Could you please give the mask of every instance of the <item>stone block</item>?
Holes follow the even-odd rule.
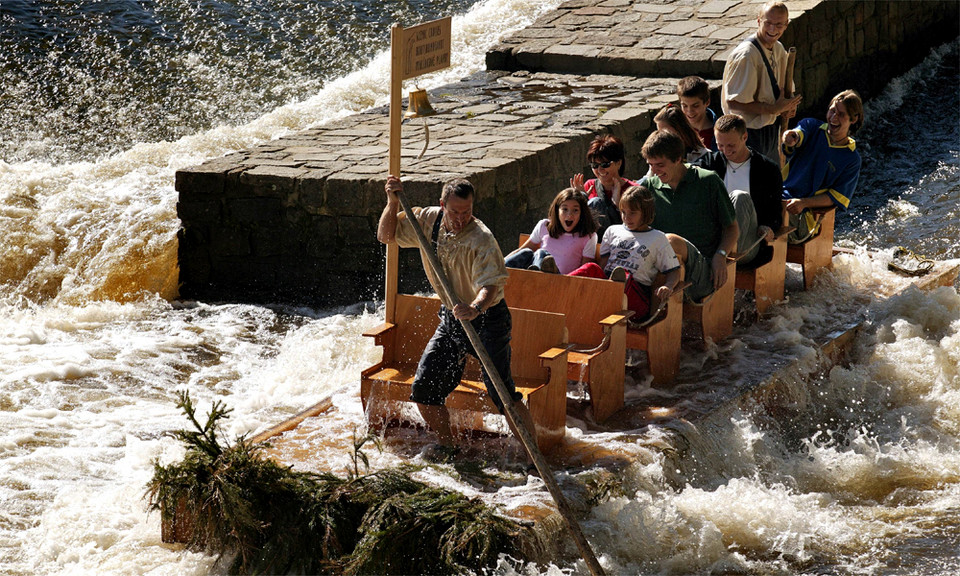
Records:
[[[220,203],[220,199],[211,199],[193,202],[187,202],[182,200],[177,203],[177,215],[180,220],[184,222],[197,223],[213,223],[219,221],[221,216]]]
[[[709,38],[711,34],[715,33],[721,29],[720,26],[713,24],[709,24],[690,33],[691,37],[702,38]]]
[[[642,48],[660,50],[680,50],[689,48],[693,41],[683,36],[675,36],[655,34],[641,40],[636,46]]]
[[[254,258],[249,256],[241,257],[211,257],[211,283],[214,289],[213,293],[226,292],[234,299],[245,301],[249,298],[262,299],[276,288],[277,260],[268,257]]]
[[[527,140],[505,140],[490,146],[489,150],[503,149],[514,150],[529,153],[535,153],[550,148],[552,144],[543,142],[539,142]]]
[[[698,16],[717,15],[722,15],[730,9],[740,4],[740,0],[712,0],[702,5],[698,10]]]
[[[296,179],[308,173],[306,169],[277,166],[257,166],[257,167],[246,170],[239,175],[239,186],[226,192],[231,192],[235,195],[243,196],[254,195],[271,196],[281,198],[295,192],[295,185]]]
[[[226,256],[247,256],[251,254],[251,249],[249,239],[249,231],[246,227],[226,226],[218,226],[210,230],[210,253],[221,257]]]
[[[325,215],[346,216],[355,216],[367,214],[376,204],[380,204],[385,197],[383,191],[384,169],[382,165],[378,173],[379,178],[372,178],[368,176],[350,174],[342,172],[332,176],[326,181],[324,188],[324,204],[321,213]],[[379,188],[379,202],[375,199]],[[379,186],[375,185],[379,181]]]
[[[264,257],[277,256],[286,253],[291,248],[298,248],[299,244],[290,245],[286,239],[288,236],[282,227],[274,227],[260,226],[253,229],[250,234],[250,239],[251,253],[253,257]]]
[[[180,295],[181,298],[190,298],[191,294],[195,294],[195,287],[201,286],[209,282],[211,270],[211,266],[209,257],[205,255],[189,254],[180,253],[178,257],[179,275],[181,280]]]
[[[587,18],[595,16],[608,16],[617,12],[617,9],[613,7],[593,6],[587,6],[572,11],[572,14],[582,18],[587,17]]]
[[[603,122],[622,122],[634,119],[635,117],[646,114],[646,111],[640,108],[622,106],[603,113],[600,119]]]
[[[541,62],[544,69],[554,72],[594,73],[598,71],[596,58],[600,53],[602,47],[593,45],[571,46],[554,45],[543,51]]]
[[[487,51],[485,55],[485,65],[488,70],[507,70],[511,69],[510,62],[513,60],[509,45],[506,43],[502,42],[493,48]]]
[[[742,27],[735,26],[733,27],[722,27],[709,34],[708,38],[725,41],[730,41],[743,38],[753,32],[754,30]]]
[[[664,26],[660,27],[657,31],[659,34],[663,34],[675,36],[686,36],[706,26],[704,23],[693,20],[688,20],[686,21],[681,21],[671,22]]]
[[[513,51],[514,61],[515,63],[509,66],[508,69],[523,69],[536,71],[544,69],[543,60],[543,50],[548,46],[544,44],[538,45],[526,45],[519,47]]]
[[[677,7],[672,13],[664,14],[661,18],[662,22],[669,23],[669,22],[690,21],[693,19],[693,13],[692,9],[680,7]]]
[[[501,109],[501,108],[498,104],[487,103],[478,105],[469,106],[458,109],[458,112],[469,117],[479,115],[495,112]]]
[[[604,39],[604,44],[609,47],[626,47],[635,45],[639,40],[641,36],[628,34],[619,34]],[[572,43],[576,45],[586,44],[596,41],[598,35],[595,30],[588,30],[571,39]]]
[[[227,167],[222,165],[216,166],[204,165],[177,171],[175,177],[175,189],[179,193],[181,200],[189,201],[200,200],[212,197],[216,198],[222,196],[228,171]]]
[[[372,238],[376,238],[376,230],[375,225],[371,225],[369,217],[358,217],[342,216],[337,219],[338,232],[338,236],[345,245],[351,246],[356,245],[369,244]]]
[[[267,197],[253,197],[251,198],[230,198],[226,200],[224,208],[224,220],[232,224],[240,224],[274,222],[280,221],[282,216],[282,205],[280,199]]]
[[[632,10],[646,13],[659,14],[668,14],[673,12],[676,8],[671,4],[661,4],[639,3],[632,4]]]
[[[487,156],[481,159],[468,162],[465,166],[465,168],[472,169],[492,169],[504,167],[515,162],[515,159],[511,158]]]
[[[302,247],[304,255],[311,258],[318,258],[329,257],[332,251],[338,249],[339,244],[338,235],[338,218],[326,216],[315,216],[298,223],[294,235],[296,243]]]
[[[209,252],[211,235],[209,230],[210,226],[198,224],[186,223],[177,231],[178,243],[178,250],[180,254],[203,255],[205,258]]]

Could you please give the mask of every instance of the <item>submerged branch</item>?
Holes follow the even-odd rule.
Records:
[[[195,408],[188,394],[180,393],[178,405],[196,430],[180,430],[173,434],[188,446],[184,461],[166,466],[154,463],[154,475],[146,488],[151,509],[160,510],[165,525],[187,526],[183,540],[191,550],[204,550],[221,558],[232,556],[231,573],[391,574],[425,573],[450,575],[495,566],[500,553],[519,554],[519,534],[527,528],[501,516],[478,499],[424,484],[409,477],[410,467],[369,473],[369,460],[361,449],[368,442],[380,443],[374,436],[354,437],[352,468],[345,477],[292,470],[262,455],[262,445],[250,443],[241,438],[226,446],[217,440],[218,423],[231,412],[221,402],[214,403],[204,425],[196,417]],[[367,473],[360,474],[361,462]]]

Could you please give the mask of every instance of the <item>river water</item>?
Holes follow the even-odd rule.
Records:
[[[160,543],[159,515],[148,513],[142,496],[154,462],[178,459],[183,450],[163,432],[185,425],[174,405],[175,390],[188,389],[203,407],[220,398],[235,410],[224,431],[230,436],[257,431],[335,392],[340,412],[359,416],[358,371],[377,360],[377,351],[360,333],[383,320],[374,301],[339,309],[319,310],[177,301],[175,170],[386,102],[388,26],[454,14],[454,68],[423,79],[421,86],[439,86],[482,68],[484,52],[500,35],[521,27],[560,0],[419,1],[269,0],[236,2],[107,0],[99,2],[2,0],[0,12],[0,391],[0,574],[208,574],[222,571],[213,558]],[[798,326],[822,323],[851,299],[872,328],[858,340],[851,366],[835,369],[816,383],[815,401],[778,427],[763,426],[746,413],[731,414],[731,434],[709,440],[723,458],[696,458],[679,481],[667,461],[653,457],[624,478],[625,493],[592,510],[583,527],[609,573],[891,574],[956,574],[960,566],[960,296],[951,288],[880,299],[891,279],[881,266],[857,257],[845,259],[817,291],[796,296],[771,319],[712,351],[736,370],[752,361],[740,351],[763,338],[788,357],[809,350]],[[838,243],[889,253],[899,244],[940,260],[960,257],[960,60],[956,42],[943,46],[867,104],[867,125],[860,137],[864,174],[851,211],[838,219]],[[558,574],[583,569],[571,561],[540,568],[504,562],[501,572]],[[641,381],[627,387],[631,399],[648,393]],[[318,453],[317,462],[339,462],[343,455]],[[567,435],[580,436],[579,422],[570,420]]]

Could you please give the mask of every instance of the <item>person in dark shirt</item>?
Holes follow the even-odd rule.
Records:
[[[745,264],[753,260],[759,252],[760,246],[756,241],[759,236],[765,237],[768,243],[773,241],[775,231],[782,225],[783,211],[781,200],[783,185],[779,167],[763,155],[747,146],[747,127],[743,118],[735,114],[727,114],[719,118],[714,126],[715,137],[720,151],[708,153],[693,164],[715,172],[723,180],[735,208],[740,229],[737,252],[742,255],[739,261]]]

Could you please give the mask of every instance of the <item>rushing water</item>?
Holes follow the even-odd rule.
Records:
[[[226,431],[230,436],[258,430],[334,392],[340,413],[359,421],[358,371],[378,358],[376,349],[360,333],[381,321],[374,302],[330,311],[177,301],[174,170],[386,101],[387,27],[454,13],[454,67],[421,82],[436,86],[481,68],[485,49],[503,33],[518,28],[560,0],[451,0],[444,2],[107,0],[99,2],[1,0],[0,10],[0,351],[0,574],[206,574],[220,570],[212,558],[160,543],[158,515],[148,513],[142,495],[154,459],[175,460],[183,450],[163,432],[185,424],[173,403],[175,390],[187,389],[206,406],[216,397],[235,409]],[[729,368],[742,370],[754,360],[742,352],[754,341],[771,340],[784,356],[801,356],[810,349],[797,327],[827,321],[841,300],[854,300],[873,328],[857,342],[853,363],[819,380],[811,402],[774,427],[735,412],[724,438],[706,438],[682,471],[654,454],[624,476],[625,493],[594,509],[583,526],[609,573],[954,574],[960,569],[960,300],[954,288],[872,301],[890,274],[863,259],[848,258],[818,291],[794,296],[769,322],[749,330],[718,352]],[[899,244],[940,259],[960,257],[960,82],[957,44],[951,42],[867,104],[867,128],[861,137],[865,173],[851,213],[838,219],[839,241],[884,252]],[[341,466],[342,451],[317,452],[319,465]],[[538,569],[553,574],[578,569],[574,563]],[[632,399],[650,391],[636,383],[627,388]],[[572,419],[567,434],[576,439],[584,433]],[[501,571],[539,572],[505,563]]]

